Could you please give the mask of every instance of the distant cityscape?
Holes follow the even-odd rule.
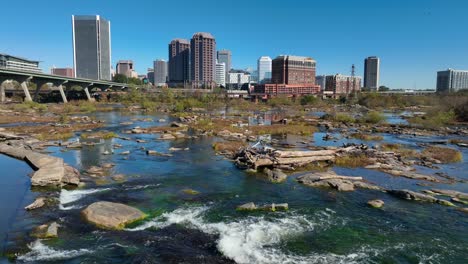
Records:
[[[364,59],[364,78],[355,75],[355,65],[350,65],[351,75],[334,74],[330,75],[316,75],[317,63],[311,56],[279,55],[273,58],[263,55],[259,56],[256,69],[236,69],[232,67],[232,52],[227,49],[217,49],[215,36],[206,32],[196,32],[190,40],[179,38],[171,40],[168,45],[168,59],[156,59],[145,74],[138,74],[135,70],[134,60],[128,59],[118,59],[114,69],[111,64],[112,53],[111,44],[111,30],[110,21],[98,15],[72,15],[73,57],[73,67],[53,68],[49,72],[54,75],[95,80],[118,81],[136,79],[147,85],[158,87],[201,89],[209,89],[220,88],[230,90],[247,91],[253,99],[266,99],[280,95],[289,96],[318,95],[325,97],[336,98],[365,90],[370,91],[377,91],[388,90],[386,86],[380,86],[380,59],[376,56],[370,56]],[[450,69],[437,72],[436,92],[454,92],[468,88],[468,71]],[[39,73],[43,71],[39,66],[40,62],[6,54],[0,54],[0,68]]]

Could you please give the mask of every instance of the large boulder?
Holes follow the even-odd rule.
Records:
[[[101,228],[110,229],[123,229],[126,225],[131,223],[145,218],[146,216],[143,212],[138,209],[129,206],[124,204],[102,201],[100,202],[96,202],[90,205],[85,209],[81,212],[86,221],[92,223]]]

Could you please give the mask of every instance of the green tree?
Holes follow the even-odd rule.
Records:
[[[114,83],[115,82],[122,83],[128,83],[128,79],[126,75],[122,74],[115,74],[113,78]]]

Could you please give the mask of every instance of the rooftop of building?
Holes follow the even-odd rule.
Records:
[[[262,56],[258,59],[261,60],[266,60],[271,61],[272,59],[268,56]]]
[[[178,42],[184,44],[190,44],[190,43],[187,39],[177,38],[175,39],[174,39],[170,42],[173,43]]]
[[[38,63],[41,61],[30,60],[23,57],[16,56],[7,54],[0,53],[0,57],[13,58],[19,60],[21,60],[33,63]]]
[[[193,37],[200,36],[204,38],[209,38],[214,39],[214,38],[211,33],[205,32],[198,32],[194,34]]]
[[[285,59],[292,60],[303,61],[307,60],[312,61],[316,61],[313,58],[309,57],[302,56],[290,55],[280,55],[276,57],[275,60],[278,59]]]
[[[119,64],[133,64],[133,60],[120,60],[116,63]]]
[[[99,15],[72,15],[72,19],[77,20],[101,20],[101,19],[105,21],[108,21],[103,17],[102,17]]]
[[[231,73],[240,73],[249,74],[251,73],[245,70],[239,69],[232,69],[228,72]]]
[[[468,72],[468,70],[458,70],[450,68],[446,69],[448,70],[437,71],[440,72],[450,72],[448,71],[457,72]]]

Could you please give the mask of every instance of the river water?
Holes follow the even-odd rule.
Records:
[[[160,135],[128,135],[133,140],[111,139],[101,145],[77,150],[64,150],[58,147],[49,148],[51,155],[62,157],[69,164],[81,170],[108,162],[116,163],[110,174],[126,174],[126,182],[116,182],[110,179],[87,183],[83,189],[65,190],[55,194],[61,203],[57,206],[26,213],[23,208],[42,192],[30,189],[28,175],[32,171],[26,164],[0,155],[1,177],[0,207],[2,214],[0,221],[0,236],[4,252],[18,252],[17,263],[468,263],[468,216],[450,207],[401,200],[380,192],[365,190],[343,193],[330,190],[305,187],[295,182],[295,174],[284,183],[274,185],[259,177],[237,169],[231,162],[215,154],[211,146],[216,138],[205,138],[169,141],[156,140]],[[150,215],[146,220],[132,225],[121,231],[109,231],[96,228],[80,219],[80,211],[89,204],[101,200],[124,203],[136,207]],[[340,168],[336,166],[335,171],[341,175],[360,176],[385,188],[404,188],[420,190],[434,187],[468,192],[467,182],[454,185],[438,184],[428,187],[418,186],[418,181],[393,176],[373,170]],[[144,127],[168,124],[172,119],[164,114],[134,115],[121,112],[96,113],[97,118],[108,122],[105,129],[117,132],[136,126]],[[463,162],[442,166],[436,170],[418,167],[418,171],[429,174],[442,172],[468,181],[468,150],[460,148],[464,156]],[[238,212],[235,207],[248,202],[259,204],[288,202],[290,210],[285,212]],[[35,240],[28,235],[34,226],[56,220],[60,225],[58,239]],[[324,133],[319,132],[307,138],[290,136],[281,140],[293,142],[308,141],[314,145],[325,146],[362,141],[339,138],[335,141],[322,141]],[[386,142],[396,142],[419,150],[419,144],[439,138],[417,138],[405,136],[383,135]],[[172,157],[147,156],[143,148],[168,153],[171,147],[189,149],[174,152]],[[377,198],[385,201],[384,209],[374,209],[367,206],[366,201]],[[124,145],[112,155],[101,155],[106,150],[112,151],[112,143]],[[141,121],[135,119],[165,119],[165,123]],[[130,155],[119,155],[118,152],[130,150]],[[136,143],[135,139],[145,139],[149,143]],[[133,121],[133,125],[120,125],[120,122]],[[196,190],[198,194],[190,194],[186,189]],[[372,145],[378,142],[365,142]]]

